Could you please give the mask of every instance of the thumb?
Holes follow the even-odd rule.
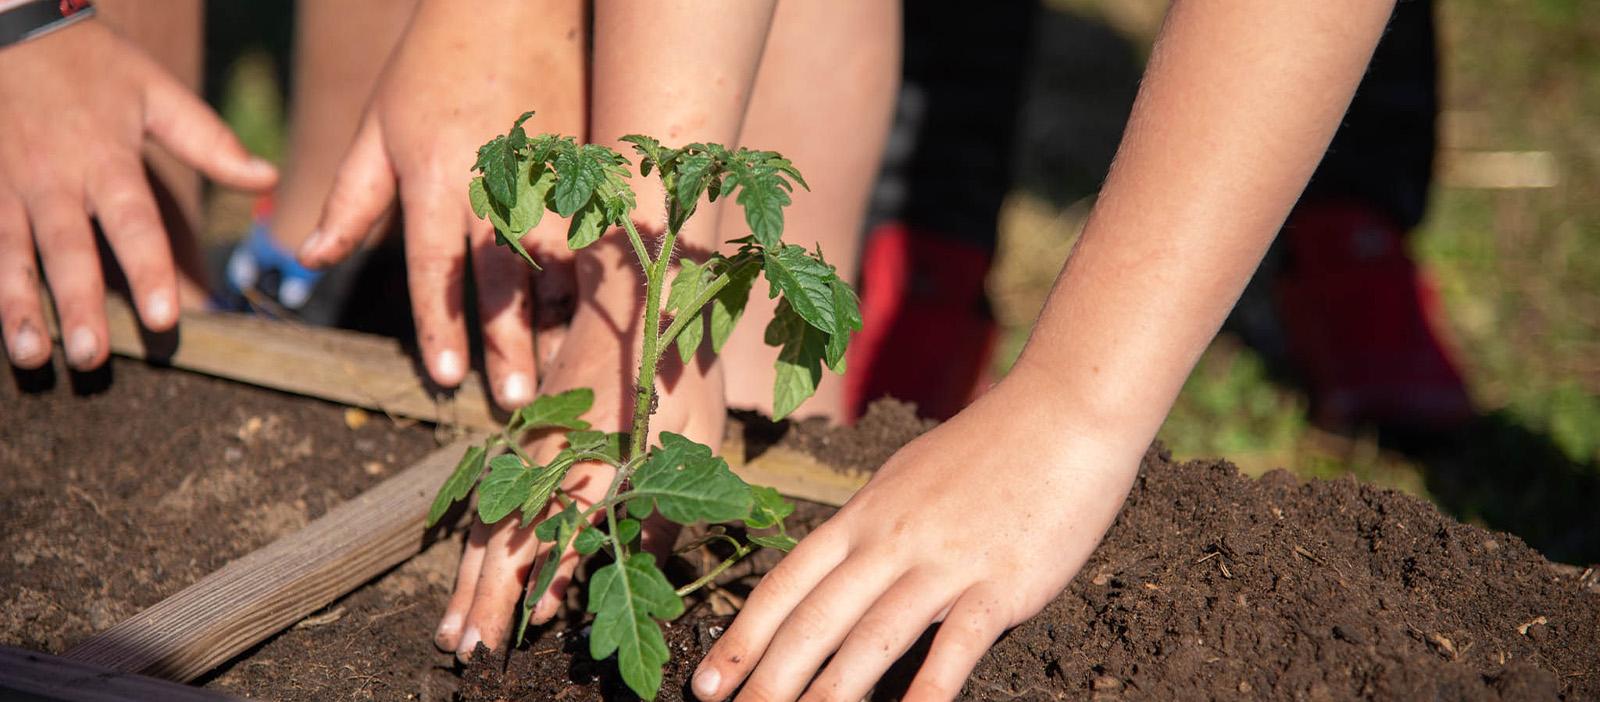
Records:
[[[226,186],[248,190],[262,190],[272,187],[277,179],[277,170],[270,162],[249,153],[227,125],[201,100],[187,88],[157,67],[150,66],[150,77],[145,86],[144,130],[183,162],[195,168],[208,177]]]
[[[328,266],[343,259],[365,240],[375,224],[391,205],[396,195],[396,174],[387,153],[381,127],[370,111],[364,119],[348,153],[339,167],[316,229],[297,254],[301,262],[310,267]]]

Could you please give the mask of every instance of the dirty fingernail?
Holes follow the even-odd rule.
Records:
[[[452,613],[444,616],[439,624],[435,635],[436,641],[442,644],[446,644],[453,637],[459,633],[463,622],[463,618],[460,614]]]
[[[439,376],[438,380],[443,384],[452,385],[460,381],[463,372],[461,356],[453,350],[446,350],[439,353],[436,359],[435,369]]]
[[[11,340],[11,354],[14,360],[27,360],[35,358],[43,352],[44,343],[39,333],[28,323],[20,327]]]
[[[68,359],[74,366],[84,366],[92,362],[98,351],[98,341],[94,333],[85,327],[78,327],[69,334],[66,344],[66,351]]]
[[[174,312],[174,307],[172,303],[170,294],[166,292],[154,292],[147,297],[145,308],[146,324],[157,326],[165,326],[173,322]]]
[[[530,379],[526,373],[516,372],[509,375],[502,384],[502,395],[505,402],[510,405],[520,406],[531,400],[532,387]]]
[[[456,652],[458,658],[464,662],[470,660],[475,649],[481,638],[476,625],[468,628],[462,636]]]
[[[692,685],[694,693],[704,700],[713,699],[720,683],[720,673],[714,668],[707,667],[697,672],[693,679]]]

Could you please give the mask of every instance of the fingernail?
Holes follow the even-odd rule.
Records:
[[[146,325],[165,326],[173,322],[174,310],[170,294],[165,292],[158,292],[148,295],[146,302],[145,309]]]
[[[461,358],[459,354],[452,350],[444,350],[437,355],[435,366],[440,382],[447,385],[453,385],[461,379],[463,371]]]
[[[696,672],[692,684],[693,690],[697,696],[704,700],[712,699],[717,692],[720,682],[720,673],[714,668],[709,667]]]
[[[467,629],[460,640],[457,650],[457,657],[463,661],[469,661],[481,637],[476,626],[472,626]]]
[[[250,171],[255,175],[264,177],[272,174],[275,170],[275,166],[269,161],[259,157],[253,157],[246,163],[246,169]]]
[[[24,323],[11,338],[11,353],[14,360],[31,360],[43,352],[43,341],[39,333],[33,329],[32,325]]]
[[[302,244],[298,252],[300,256],[307,256],[315,253],[322,245],[323,232],[319,229],[312,232]]]
[[[67,359],[75,366],[85,366],[92,362],[98,351],[98,341],[94,333],[87,328],[78,327],[69,335],[66,345]]]
[[[507,404],[520,406],[531,400],[531,381],[526,373],[516,372],[509,375],[502,384],[502,397]]]

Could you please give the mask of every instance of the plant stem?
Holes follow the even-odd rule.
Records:
[[[661,294],[677,236],[676,230],[668,229],[663,238],[662,248],[653,261],[639,245],[639,254],[646,271],[646,295],[642,333],[642,344],[639,373],[636,379],[637,388],[629,455],[630,459],[644,455],[648,448],[649,422],[653,409],[657,368],[661,354],[659,348],[661,340],[660,333]],[[636,231],[629,226],[630,236],[636,236]]]
[[[647,274],[653,262],[644,243],[640,234],[630,219],[624,218],[622,224],[641,266]]]
[[[711,582],[718,576],[753,550],[752,544],[741,544],[734,553],[710,571],[698,579],[677,589],[674,593],[680,597],[686,596]]]

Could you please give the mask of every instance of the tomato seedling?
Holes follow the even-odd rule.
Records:
[[[538,266],[519,241],[548,210],[571,220],[567,245],[575,250],[591,245],[613,226],[623,229],[645,275],[644,332],[631,426],[626,433],[596,431],[582,418],[595,401],[592,390],[580,389],[538,398],[512,415],[503,430],[467,452],[434,501],[427,521],[430,527],[477,486],[479,519],[492,524],[519,512],[525,528],[554,500],[564,509],[534,527],[534,534],[559,554],[570,545],[585,556],[605,549],[614,561],[595,571],[588,586],[588,611],[595,615],[589,638],[591,655],[598,661],[616,654],[623,681],[643,698],[654,699],[670,654],[659,625],[685,611],[682,598],[758,547],[792,548],[783,520],[795,509],[772,488],[747,485],[708,447],[666,431],[656,447],[648,444],[659,360],[672,346],[687,364],[705,343],[718,353],[744,311],[755,277],[763,272],[779,305],[765,332],[766,344],[782,347],[776,365],[773,412],[781,419],[814,393],[824,366],[843,373],[847,343],[862,326],[857,296],[820,254],[780,240],[793,185],[808,186],[793,165],[778,153],[698,143],[672,149],[647,136],[625,136],[638,155],[638,173],[644,178],[655,172],[665,189],[667,217],[659,242],[647,242],[630,218],[637,201],[627,182],[632,162],[611,148],[551,134],[529,137],[521,127],[531,112],[479,150],[469,191],[473,211],[493,222],[497,240],[537,270]],[[731,542],[734,554],[696,581],[675,589],[648,553],[632,551],[645,519],[656,513],[677,524],[740,522],[749,530],[747,543],[715,530],[710,537]],[[674,256],[675,240],[702,200],[731,197],[742,208],[751,234],[733,241],[737,252],[700,261]],[[612,465],[616,472],[603,499],[583,509],[559,488],[569,469],[586,460]],[[566,446],[543,466],[521,451],[519,438],[533,430],[565,432]],[[513,644],[521,644],[532,608],[552,582],[559,558],[549,558],[526,589]]]

